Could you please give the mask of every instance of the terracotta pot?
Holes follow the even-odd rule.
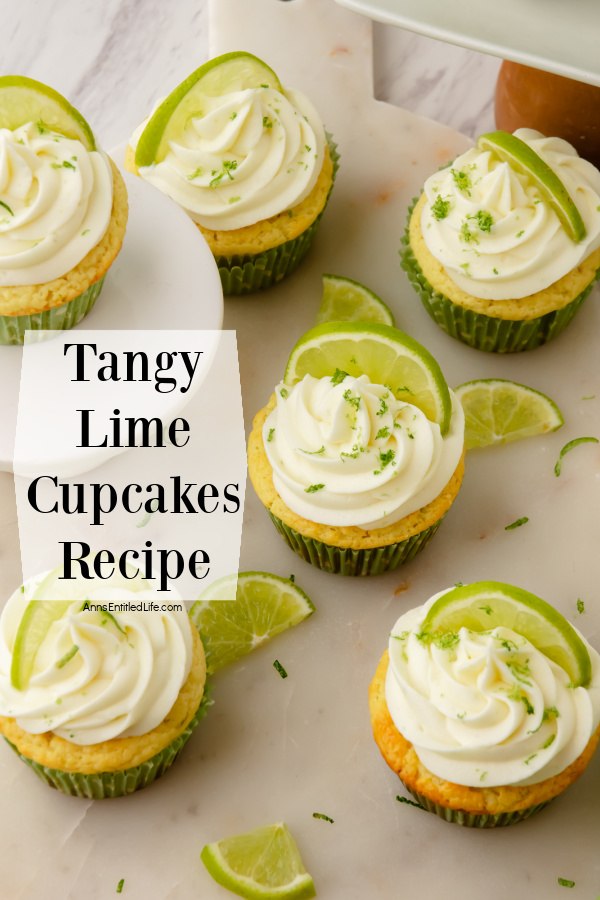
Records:
[[[580,154],[600,168],[600,88],[595,86],[504,60],[500,70],[496,86],[495,105],[496,126],[500,129],[511,132],[520,127],[533,128],[548,136],[559,136],[570,142]]]

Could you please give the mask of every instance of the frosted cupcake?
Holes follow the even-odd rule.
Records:
[[[173,612],[151,611],[151,604],[164,605],[164,597],[138,583],[133,587],[122,579],[82,581],[68,592],[78,600],[59,600],[66,588],[51,575],[45,580],[35,579],[14,593],[4,608],[0,622],[0,731],[15,751],[47,784],[68,794],[98,799],[126,795],[150,784],[170,767],[208,707],[205,692],[206,668],[202,643],[185,610]]]
[[[328,142],[322,123],[312,103],[299,91],[284,89],[272,69],[249,53],[229,53],[210,61],[193,73],[166,98],[133,136],[125,165],[177,202],[194,221],[211,248],[218,265],[225,294],[240,294],[268,287],[292,272],[307,252],[331,191],[337,167],[335,144]]]
[[[128,207],[125,185],[115,165],[97,146],[88,125],[63,97],[40,83],[20,76],[0,77],[0,344],[22,344],[26,329],[64,329],[73,327],[91,310],[100,293],[105,276],[121,247],[126,227]],[[9,97],[11,116],[5,115]]]
[[[487,351],[508,352],[532,349],[552,339],[566,327],[591,291],[600,266],[600,173],[591,163],[579,157],[573,147],[562,139],[547,137],[529,129],[521,129],[513,136],[500,132],[481,137],[478,145],[426,180],[423,192],[409,215],[409,225],[404,239],[403,266],[428,313],[447,333],[473,347]]]
[[[369,692],[373,735],[385,760],[423,807],[452,822],[481,828],[512,824],[530,816],[562,792],[582,774],[590,760],[600,738],[600,657],[559,613],[539,598],[511,586],[490,582],[463,586],[434,596],[427,603],[402,615],[392,629],[388,651],[382,656]],[[429,629],[435,603],[451,602],[458,609],[450,614],[451,628]],[[546,647],[544,629],[549,628]],[[511,597],[517,600],[511,612]]]
[[[443,429],[418,406],[402,398],[412,395],[406,384],[398,395],[389,385],[372,381],[368,374],[357,374],[361,364],[347,364],[352,373],[340,369],[319,378],[307,373],[296,384],[280,383],[266,407],[256,415],[248,444],[249,472],[255,490],[275,525],[290,546],[306,560],[327,571],[351,575],[380,574],[412,559],[432,537],[458,494],[463,474],[464,448],[464,419],[462,408],[443,384],[449,403],[447,428]],[[370,326],[376,334],[396,336],[402,334],[391,328]],[[320,327],[307,335],[329,333],[337,326]],[[360,355],[360,328],[355,351]],[[366,332],[365,342],[373,336]]]

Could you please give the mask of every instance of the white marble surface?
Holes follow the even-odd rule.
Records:
[[[400,612],[447,584],[493,576],[518,583],[549,598],[573,619],[576,597],[584,597],[588,610],[577,623],[596,645],[600,637],[600,616],[596,607],[600,457],[591,445],[565,461],[565,475],[557,480],[551,470],[561,445],[580,434],[600,434],[597,402],[581,400],[600,391],[593,335],[600,329],[598,304],[589,303],[557,345],[511,359],[496,359],[465,348],[443,335],[427,318],[398,268],[397,248],[407,203],[439,155],[461,145],[459,134],[421,122],[369,99],[370,25],[326,0],[213,0],[217,50],[230,49],[230,41],[266,56],[265,45],[273,48],[274,64],[311,86],[345,152],[338,185],[313,252],[296,276],[260,297],[227,301],[225,325],[237,329],[247,422],[277,379],[293,339],[311,324],[318,302],[321,272],[334,270],[366,281],[390,303],[401,325],[434,350],[451,384],[496,374],[532,384],[551,394],[569,413],[563,433],[472,456],[462,493],[431,548],[404,570],[369,581],[335,578],[304,564],[285,548],[250,491],[247,501],[241,567],[294,573],[319,610],[310,620],[215,679],[215,707],[172,772],[146,792],[114,802],[89,803],[51,793],[5,748],[0,748],[0,897],[4,900],[110,898],[124,876],[124,898],[225,900],[228,895],[209,880],[197,857],[204,842],[284,817],[293,830],[322,900],[417,900],[434,895],[453,900],[565,897],[558,876],[576,881],[571,897],[594,898],[600,891],[598,794],[600,786],[598,758],[580,783],[542,814],[515,828],[486,833],[459,829],[395,801],[401,787],[379,758],[369,733],[366,686],[393,622]],[[206,1],[72,0],[43,4],[25,0],[0,4],[4,72],[23,72],[54,84],[84,111],[107,148],[123,141],[159,92],[166,92],[208,55],[208,10]],[[471,135],[492,125],[492,96],[498,61],[377,25],[373,79],[376,96]],[[0,475],[0,596],[19,581],[18,543],[9,476]],[[303,5],[311,14],[307,27],[282,27],[283,6],[301,21]],[[503,527],[525,513],[531,520],[527,527],[508,533]],[[291,675],[282,682],[271,667],[277,656]],[[333,816],[334,825],[311,818],[314,810]]]

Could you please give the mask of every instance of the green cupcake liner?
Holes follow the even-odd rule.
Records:
[[[223,292],[226,296],[241,295],[265,289],[277,283],[295,270],[309,250],[330,196],[339,166],[339,153],[331,135],[326,134],[333,166],[333,180],[324,208],[307,229],[295,238],[261,253],[256,254],[236,255],[230,257],[219,255],[215,256],[221,279]]]
[[[80,322],[92,309],[102,289],[105,276],[91,285],[81,294],[72,300],[62,305],[49,310],[29,315],[11,316],[0,316],[0,345],[18,345],[23,344],[26,330],[67,330],[72,328]]]
[[[548,805],[548,801],[517,811],[492,814],[471,813],[467,811],[454,809],[446,807],[432,801],[426,796],[412,789],[402,781],[405,787],[423,809],[434,814],[448,822],[468,827],[481,828],[488,828],[501,827],[515,824],[528,818]]]
[[[164,774],[174,763],[193,732],[212,704],[207,687],[196,713],[183,732],[170,744],[156,755],[140,765],[119,771],[94,774],[75,773],[46,767],[25,756],[7,739],[7,742],[19,757],[48,785],[68,795],[92,799],[104,799],[121,797],[146,787]]]
[[[283,522],[280,518],[269,512],[272,521],[289,546],[306,561],[323,570],[332,573],[353,576],[362,576],[382,574],[412,560],[425,546],[438,529],[442,518],[423,531],[403,541],[378,548],[360,550],[338,547],[303,535]]]
[[[409,245],[408,228],[402,239],[401,264],[428,314],[449,335],[476,349],[489,352],[506,353],[519,352],[534,349],[548,342],[560,334],[571,321],[591,291],[600,274],[600,269],[590,284],[565,307],[530,320],[511,320],[492,317],[463,308],[433,288],[426,278]],[[414,206],[414,201],[409,210],[409,222]]]

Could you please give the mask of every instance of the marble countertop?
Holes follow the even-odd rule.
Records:
[[[577,623],[595,646],[600,642],[600,614],[595,607],[600,486],[598,451],[588,445],[560,480],[551,471],[561,446],[578,434],[600,435],[600,418],[591,396],[600,396],[594,337],[600,328],[600,310],[591,302],[556,346],[506,360],[475,352],[444,336],[425,315],[398,267],[398,242],[407,205],[437,157],[424,145],[398,147],[405,168],[395,177],[389,143],[373,133],[376,164],[361,178],[361,159],[354,153],[344,105],[321,95],[345,155],[337,187],[315,248],[297,275],[258,298],[227,300],[224,326],[237,329],[246,424],[278,378],[291,341],[312,323],[323,271],[336,271],[366,281],[390,303],[403,327],[433,350],[452,385],[477,377],[505,377],[540,387],[570,412],[567,424],[558,434],[472,456],[461,494],[431,550],[400,571],[368,581],[327,575],[298,560],[280,541],[250,490],[246,502],[241,568],[294,574],[318,607],[314,617],[215,678],[215,707],[170,774],[149,789],[122,800],[94,803],[51,793],[5,748],[0,748],[0,895],[3,900],[99,900],[112,896],[124,876],[123,897],[138,900],[224,900],[230,895],[213,884],[197,858],[204,842],[285,818],[297,838],[322,900],[412,900],[435,895],[450,900],[550,899],[565,896],[557,876],[577,882],[570,896],[590,899],[600,893],[597,853],[600,768],[597,758],[584,779],[541,815],[512,829],[481,831],[457,828],[394,800],[402,787],[379,758],[369,732],[365,690],[389,630],[400,612],[450,583],[493,577],[519,584],[552,600],[572,619],[576,598],[585,597],[589,611]],[[311,7],[315,45],[328,48],[342,90],[345,40],[352,33],[368,67],[371,49],[371,24],[327,0],[114,0],[5,1],[0,6],[4,73],[23,73],[52,84],[85,113],[105,148],[121,145],[154,102],[202,62],[209,54],[209,5],[219,26],[218,50],[232,49],[224,32],[240,46],[246,33],[255,53],[269,40],[278,65],[301,73],[295,33],[279,43],[270,31],[275,7]],[[457,150],[463,139],[493,127],[493,95],[499,60],[381,25],[373,25],[373,92],[381,104],[368,103],[373,120],[399,130],[408,120],[388,103],[444,124],[447,130],[410,118],[413,133],[434,133],[436,152]],[[0,472],[0,602],[20,581],[18,537],[11,476]],[[526,513],[532,521],[527,529],[505,532],[505,525]],[[284,682],[272,670],[276,655],[291,674]],[[312,819],[314,809],[332,816],[334,824]],[[563,548],[560,557],[549,559],[548,546]],[[324,32],[339,20],[342,35]]]

